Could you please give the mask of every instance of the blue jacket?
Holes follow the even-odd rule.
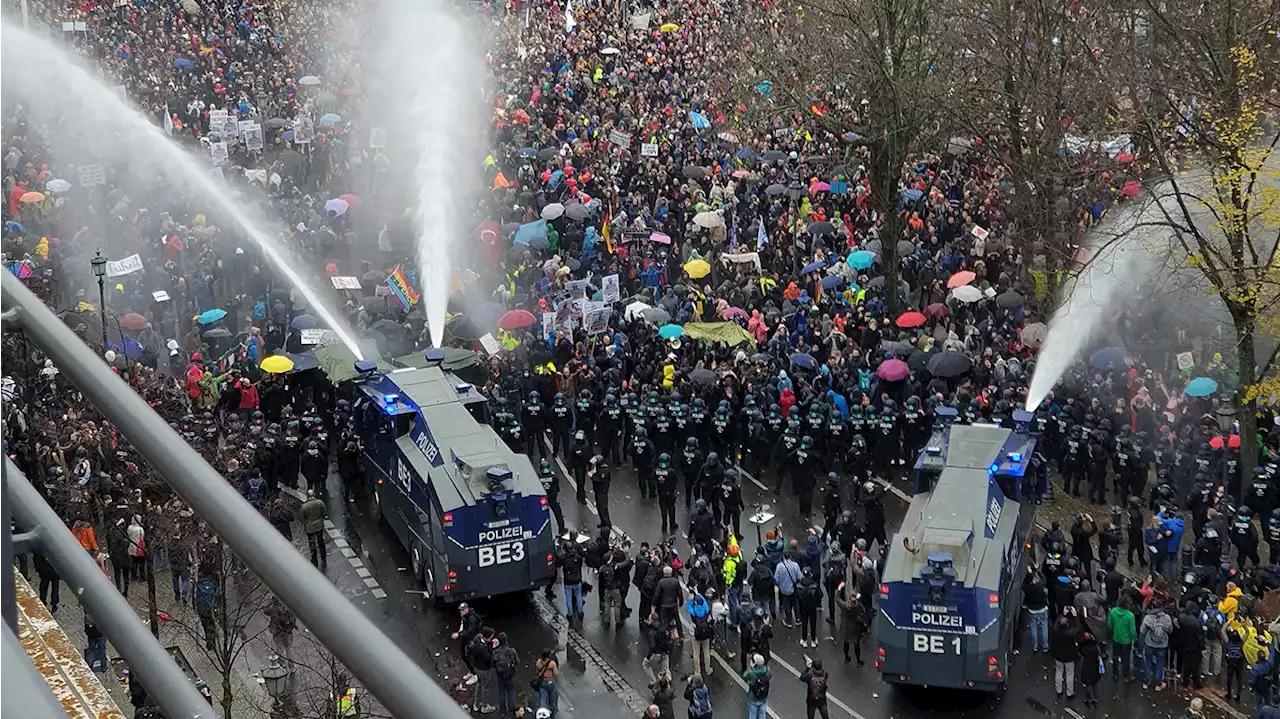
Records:
[[[1165,545],[1165,539],[1160,529],[1150,526],[1146,526],[1143,531],[1143,536],[1145,544],[1153,548],[1158,552],[1163,552]]]
[[[697,619],[708,615],[710,610],[705,598],[699,593],[687,600],[687,611],[691,619]]]
[[[1185,522],[1179,517],[1174,516],[1162,519],[1162,529],[1170,533],[1166,540],[1165,551],[1169,553],[1176,553],[1179,548],[1180,542],[1185,530]]]

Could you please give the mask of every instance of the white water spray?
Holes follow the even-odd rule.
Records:
[[[1038,355],[1034,374],[1028,392],[1025,410],[1034,411],[1077,357],[1088,347],[1098,331],[1126,303],[1141,295],[1143,286],[1153,269],[1152,250],[1148,245],[1158,228],[1144,228],[1143,221],[1156,222],[1159,208],[1151,204],[1144,207],[1129,207],[1119,210],[1091,232],[1088,245],[1091,253],[1089,262],[1064,289],[1066,298],[1058,308],[1049,324],[1048,335]],[[1167,242],[1161,241],[1159,245],[1167,249]]]
[[[439,348],[443,340],[453,264],[459,260],[450,253],[452,243],[465,241],[471,228],[465,226],[473,204],[469,200],[477,183],[483,154],[481,144],[487,119],[483,109],[484,65],[479,53],[479,40],[451,5],[443,0],[401,0],[389,8],[384,18],[377,73],[395,87],[404,135],[414,147],[418,157],[413,174],[418,197],[415,211],[419,276],[432,345]]]
[[[31,117],[42,119],[54,126],[55,139],[61,131],[98,139],[92,150],[97,154],[114,154],[135,168],[141,164],[174,183],[180,183],[212,201],[223,215],[230,218],[261,250],[266,258],[305,296],[309,306],[359,360],[364,357],[350,333],[294,269],[287,252],[259,225],[193,156],[180,147],[144,115],[120,99],[110,88],[46,39],[0,22],[5,89],[10,96],[21,97]]]

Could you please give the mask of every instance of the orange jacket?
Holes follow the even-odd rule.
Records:
[[[100,551],[94,530],[91,526],[84,526],[71,529],[73,534],[85,550],[91,553],[96,554]]]

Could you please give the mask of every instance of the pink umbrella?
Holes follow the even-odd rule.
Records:
[[[666,245],[670,245],[672,241],[668,235],[654,231],[649,238],[650,241]]]
[[[891,359],[883,362],[877,370],[877,374],[880,378],[892,382],[903,381],[910,373],[909,367],[905,362],[895,359]]]
[[[1126,152],[1118,154],[1115,159],[1119,163],[1128,163],[1134,161],[1135,155]]]
[[[829,183],[821,181],[812,184],[809,188],[809,193],[812,195],[821,192],[829,192],[831,188]]]
[[[1135,180],[1129,180],[1123,185],[1121,191],[1124,196],[1129,197],[1137,196],[1141,190],[1141,186],[1139,182]]]
[[[731,320],[736,318],[747,319],[748,317],[746,311],[741,308],[735,307],[729,307],[723,311],[723,317],[727,320]]]
[[[731,175],[734,179],[740,179],[745,177],[749,175],[751,171],[744,169],[735,170]]]

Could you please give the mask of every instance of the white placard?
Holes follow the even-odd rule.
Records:
[[[602,298],[605,303],[610,304],[620,301],[620,286],[619,275],[615,273],[602,278]]]
[[[632,135],[616,130],[611,130],[608,137],[609,142],[623,148],[629,148],[632,141]]]
[[[78,175],[80,186],[86,188],[105,184],[105,174],[102,166],[98,164],[82,165],[77,168]]]
[[[160,290],[152,293],[153,297],[156,302],[165,302],[170,300],[170,295],[166,291]]]
[[[651,20],[651,13],[637,13],[631,17],[631,28],[634,30],[640,30],[642,31],[647,29]]]
[[[226,125],[229,113],[226,109],[220,110],[209,110],[209,131],[221,133]]]
[[[551,335],[555,328],[556,316],[556,312],[543,312],[542,315],[543,339],[545,339]]]
[[[61,25],[63,32],[74,32],[74,22],[67,21],[63,21]]]
[[[502,344],[490,333],[486,333],[478,339],[486,352],[491,355],[495,355],[503,350]]]
[[[305,345],[313,345],[321,343],[327,330],[321,328],[301,329],[300,336],[300,342]]]
[[[369,147],[375,149],[380,149],[386,146],[386,130],[383,128],[372,128],[370,131]]]
[[[87,32],[87,23],[83,21],[75,21],[74,26],[74,30],[78,32]]]
[[[1189,371],[1193,370],[1195,366],[1193,353],[1188,351],[1176,355],[1177,364],[1180,371]]]
[[[261,151],[264,147],[264,142],[262,128],[256,124],[251,124],[250,126],[241,128],[242,136],[246,149],[250,151]]]
[[[641,146],[641,156],[650,157],[658,157],[659,151],[659,146],[655,143],[643,143]]]
[[[971,234],[975,237],[981,240],[985,240],[990,233],[985,229],[980,226],[975,224],[971,230]]]
[[[361,289],[361,283],[357,277],[349,276],[335,276],[330,278],[333,288],[341,290],[357,290]]]
[[[212,161],[216,164],[220,164],[227,161],[229,157],[227,142],[223,141],[222,142],[210,143],[210,152]]]
[[[375,297],[383,297],[392,295],[393,293],[392,289],[385,283],[379,283],[375,288]]]
[[[140,255],[136,253],[127,257],[117,261],[108,261],[106,264],[106,273],[108,277],[114,277],[127,275],[143,270],[143,264]]]
[[[256,122],[251,119],[246,120],[237,120],[238,126],[238,133],[242,135],[246,129],[256,126]]]

